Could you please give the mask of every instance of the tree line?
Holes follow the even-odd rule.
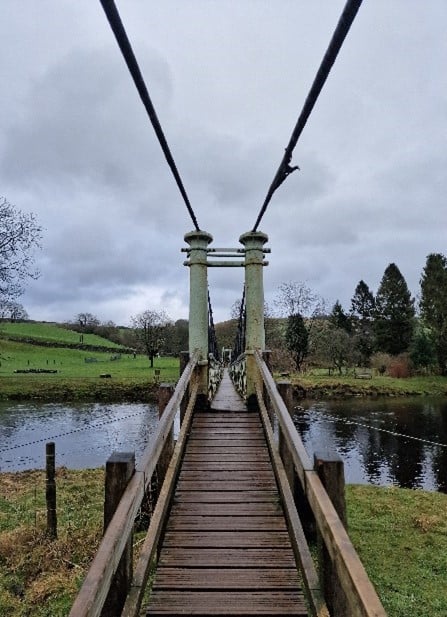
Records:
[[[447,258],[439,253],[431,253],[427,258],[420,280],[420,294],[418,304],[412,297],[404,277],[395,263],[390,263],[385,270],[377,291],[375,295],[363,279],[358,283],[353,294],[349,310],[345,310],[338,299],[328,313],[323,304],[304,284],[288,284],[280,287],[280,300],[288,309],[284,334],[285,346],[293,356],[295,367],[299,372],[307,361],[335,368],[342,372],[343,368],[349,366],[376,367],[382,373],[393,363],[401,377],[413,370],[433,371],[443,375],[447,374]]]

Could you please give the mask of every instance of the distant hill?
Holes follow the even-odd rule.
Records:
[[[16,322],[0,321],[0,339],[8,340],[46,347],[57,347],[81,349],[87,351],[109,351],[114,350],[126,353],[132,353],[133,350],[97,335],[88,333],[81,334],[56,323],[42,322]]]

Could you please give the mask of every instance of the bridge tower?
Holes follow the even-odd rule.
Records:
[[[199,385],[197,403],[197,408],[206,408],[208,404],[208,304],[207,249],[213,239],[212,235],[204,231],[193,231],[185,235],[184,239],[189,245],[188,253],[189,259],[188,265],[190,269],[189,323],[189,353],[191,358],[197,349],[200,355],[198,365],[198,374]]]
[[[257,407],[255,385],[257,370],[254,354],[256,350],[265,351],[264,302],[263,267],[268,264],[264,260],[264,245],[268,240],[266,233],[249,231],[240,236],[239,240],[245,249],[245,288],[246,310],[246,343],[245,347],[246,359],[247,387],[246,397],[248,410]]]
[[[208,248],[213,239],[212,235],[204,231],[192,231],[183,236],[189,247],[181,250],[188,253],[188,260],[183,263],[190,267],[189,334],[189,356],[198,350],[200,355],[199,364],[199,391],[197,407],[202,409],[207,407],[208,387],[208,328],[209,320],[207,267],[243,267],[245,271],[246,332],[245,343],[247,385],[247,404],[249,409],[256,406],[256,380],[257,370],[254,355],[256,350],[263,351],[265,350],[263,268],[268,262],[264,261],[264,254],[271,251],[263,247],[269,237],[263,232],[247,232],[241,235],[239,240],[244,248]]]

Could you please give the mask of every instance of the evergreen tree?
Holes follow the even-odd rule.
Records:
[[[351,300],[351,317],[354,335],[354,346],[359,358],[359,363],[363,365],[368,365],[374,348],[374,339],[372,327],[375,307],[375,303],[374,296],[365,282],[361,280],[356,287],[353,298]]]
[[[375,300],[375,309],[374,330],[377,350],[394,355],[407,351],[410,345],[413,333],[415,312],[413,300],[405,280],[396,264],[392,263],[386,267]]]
[[[447,374],[447,258],[443,255],[438,253],[428,255],[421,279],[421,299],[420,304],[421,316],[426,325],[430,328],[434,341],[438,363],[442,374]]]
[[[291,315],[287,318],[287,325],[285,335],[286,348],[292,353],[297,371],[301,370],[302,363],[309,353],[309,334],[302,316],[299,312]]]
[[[329,316],[329,320],[332,325],[336,328],[341,329],[350,334],[352,333],[352,322],[350,316],[346,314],[340,302],[337,300],[335,303]]]

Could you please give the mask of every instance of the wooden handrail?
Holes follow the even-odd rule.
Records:
[[[197,381],[192,387],[189,402],[181,429],[157,502],[156,506],[152,515],[148,531],[142,547],[133,578],[131,587],[122,612],[122,617],[135,617],[139,612],[149,575],[150,566],[155,555],[166,515],[174,489],[174,485],[185,447],[192,420],[195,402],[198,390]]]
[[[268,368],[259,353],[255,353],[256,362],[278,420],[293,461],[296,472],[314,515],[319,531],[336,570],[339,581],[347,597],[350,607],[350,617],[386,617],[386,613],[375,590],[335,509],[311,463],[300,437],[291,419],[288,411],[277,390],[276,385]]]
[[[112,519],[107,528],[81,588],[69,613],[69,617],[99,617],[108,593],[112,579],[118,567],[122,554],[134,525],[135,519],[144,497],[145,492],[150,482],[162,450],[171,428],[179,405],[185,393],[198,361],[198,354],[194,354],[181,376],[173,394],[161,418],[156,431],[151,441],[145,450],[133,476],[129,482]]]
[[[287,520],[290,538],[295,556],[300,566],[304,584],[306,589],[308,602],[312,617],[329,617],[329,612],[322,594],[317,572],[308,546],[305,538],[304,531],[296,507],[283,464],[278,450],[275,446],[275,441],[267,410],[262,397],[261,384],[256,384],[256,391],[259,403],[261,417],[279,490],[282,498],[284,511]]]

